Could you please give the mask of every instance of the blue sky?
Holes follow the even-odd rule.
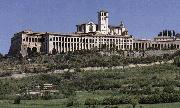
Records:
[[[34,31],[38,31],[59,32],[72,32],[76,31],[75,24],[91,21],[97,22],[97,11],[101,10],[105,10],[109,11],[109,23],[113,25],[119,25],[121,20],[122,20],[128,29],[130,34],[134,35],[135,37],[140,38],[149,39],[154,37],[160,30],[167,29],[173,29],[177,32],[180,32],[180,0],[0,0],[0,52],[4,54],[8,52],[10,45],[10,40],[14,33],[18,32],[23,30],[30,29]]]

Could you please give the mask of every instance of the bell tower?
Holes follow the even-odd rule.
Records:
[[[108,12],[103,10],[99,12],[98,13],[98,29],[101,33],[106,35],[107,33],[108,35]]]

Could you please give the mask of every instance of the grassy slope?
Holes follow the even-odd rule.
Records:
[[[66,99],[54,99],[52,100],[23,100],[22,99],[21,104],[17,105],[13,104],[13,100],[4,100],[0,102],[0,108],[66,108],[65,104],[64,104],[66,101]],[[95,93],[83,92],[78,92],[77,95],[78,102],[80,102],[80,106],[76,108],[85,108],[88,106],[83,105],[85,99],[91,97],[99,98],[111,96],[110,95],[108,92],[109,91],[99,91]],[[180,103],[166,103],[162,104],[141,104],[137,105],[137,107],[135,108],[139,108],[139,106],[143,106],[143,108],[178,108],[180,107]],[[122,104],[124,105],[119,105],[118,108],[132,108],[132,106],[130,105],[125,104],[127,105]],[[95,108],[104,108],[104,106],[98,106]],[[75,108],[75,106],[71,107],[69,108]],[[104,93],[106,94],[103,94]]]
[[[21,101],[23,102],[19,105],[12,104],[12,102],[10,103],[2,103],[0,104],[0,108],[65,108],[65,105],[63,105],[63,100],[50,100],[44,101],[46,100],[31,101],[32,100],[28,101]],[[143,108],[178,108],[180,107],[180,103],[167,103],[163,104],[153,104],[141,105],[137,105],[137,108],[139,108],[139,106],[143,106]],[[132,105],[130,105],[119,105],[119,107],[117,108],[130,108],[128,107]],[[82,105],[81,105],[77,108],[86,108],[86,106]],[[105,106],[97,106],[97,108],[102,108]],[[73,108],[75,107],[71,107],[69,108]]]
[[[110,81],[114,80],[114,81],[118,80],[121,84],[131,83],[135,81],[140,80],[146,81],[148,78],[150,82],[153,82],[153,80],[151,80],[153,76],[157,76],[158,78],[166,80],[166,79],[173,80],[179,73],[180,68],[173,65],[165,64],[166,65],[154,66],[150,67],[136,68],[121,70],[110,70],[98,71],[94,71],[84,72],[80,74],[85,75],[92,76],[97,75],[95,76],[100,76],[106,73],[107,74],[106,72],[111,73],[113,74],[111,78],[106,78],[105,77],[106,81]],[[14,106],[13,101],[0,101],[0,108],[64,108],[65,106],[63,103],[67,100],[65,99],[61,99],[54,100],[56,99],[52,100],[33,100],[25,101],[23,100],[20,105],[15,105]],[[112,91],[108,90],[102,90],[100,91],[96,91],[95,93],[91,92],[77,92],[77,93],[76,97],[81,104],[79,108],[85,108],[87,107],[83,105],[85,99],[90,97],[94,97],[100,99],[103,97],[106,97],[111,96],[115,93],[112,94]],[[142,108],[180,108],[180,103],[170,103],[168,104],[162,104],[144,105],[140,105],[145,107]],[[120,105],[119,108],[129,108],[130,105]],[[98,108],[103,108],[103,106],[99,106]],[[116,77],[116,78],[114,77],[115,75]]]

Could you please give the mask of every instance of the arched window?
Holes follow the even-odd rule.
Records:
[[[89,27],[89,31],[92,32],[93,32],[93,28],[92,23]]]

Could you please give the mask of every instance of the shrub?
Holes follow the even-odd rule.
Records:
[[[67,101],[66,106],[67,107],[73,106],[73,101]]]
[[[89,98],[85,100],[85,105],[98,105],[99,103],[97,99]]]
[[[174,58],[174,64],[179,67],[180,67],[180,56],[178,56]]]
[[[47,91],[46,90],[42,96],[42,99],[47,100],[51,99],[51,97],[50,92]]]
[[[13,75],[12,74],[12,72],[0,72],[0,77],[5,77]]]
[[[134,98],[131,98],[130,100],[130,104],[134,107],[133,108],[135,108],[135,107],[138,103],[138,100]]]
[[[163,92],[172,93],[174,92],[174,87],[172,86],[165,86],[163,90]]]
[[[66,107],[77,106],[79,106],[80,103],[77,101],[78,100],[73,97],[69,97],[66,102]]]
[[[140,97],[139,103],[144,104],[151,104],[164,103],[179,102],[180,100],[180,94],[178,93],[173,93],[175,94],[169,93],[163,92],[165,93],[160,94],[156,94],[147,96],[144,96]]]
[[[106,106],[103,108],[118,108],[118,106]]]
[[[20,96],[16,96],[14,100],[14,104],[20,104],[21,98]]]
[[[124,104],[128,104],[130,102],[129,98],[122,96],[124,97],[112,97],[104,98],[101,103],[103,105],[115,105]]]

